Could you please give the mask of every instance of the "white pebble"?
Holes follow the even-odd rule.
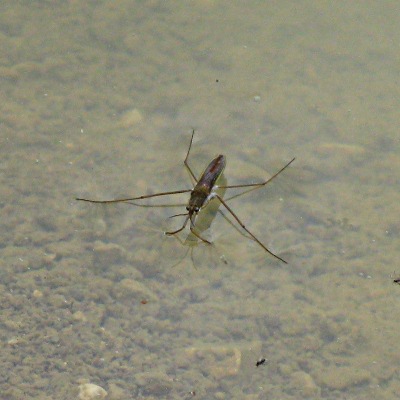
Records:
[[[87,383],[79,386],[79,396],[78,396],[80,400],[85,400],[102,399],[106,397],[107,396],[107,392],[101,387],[97,385],[89,383]]]

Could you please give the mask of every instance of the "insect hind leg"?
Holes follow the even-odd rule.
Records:
[[[191,139],[188,150],[186,157],[184,161],[184,164],[185,166],[188,170],[191,176],[197,184],[198,180],[192,170],[190,166],[189,167],[188,159],[192,144],[195,131],[193,128]]]

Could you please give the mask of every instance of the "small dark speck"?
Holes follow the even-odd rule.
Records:
[[[257,367],[265,363],[266,359],[264,358],[262,358],[256,362],[256,367]]]

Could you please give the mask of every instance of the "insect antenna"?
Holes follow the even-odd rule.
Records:
[[[177,214],[167,217],[169,218],[173,218],[179,216],[186,216],[189,214],[187,213],[179,213],[181,214]]]

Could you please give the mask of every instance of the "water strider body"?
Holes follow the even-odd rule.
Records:
[[[200,236],[192,227],[194,227],[194,218],[200,210],[206,206],[211,199],[218,195],[212,190],[219,187],[215,185],[220,176],[221,176],[226,164],[226,159],[224,155],[219,155],[211,161],[201,176],[198,181],[190,169],[187,164],[187,158],[185,161],[185,165],[187,165],[192,176],[197,182],[195,186],[191,191],[190,199],[185,209],[189,212],[186,214],[177,214],[180,215],[186,215],[186,218],[181,228],[173,232],[167,232],[167,234],[176,234],[185,228],[188,221],[191,220],[191,229],[192,233],[206,243],[211,243]]]
[[[277,259],[285,263],[288,263],[283,259],[269,250],[266,246],[249,231],[226,202],[215,190],[218,188],[222,189],[259,187],[264,186],[278,175],[292,163],[296,159],[294,158],[270,178],[264,182],[253,184],[231,185],[217,186],[216,182],[222,174],[226,164],[226,159],[224,155],[219,155],[210,162],[198,180],[188,164],[188,159],[192,144],[194,135],[194,130],[193,130],[191,139],[187,154],[184,163],[190,174],[196,183],[193,189],[188,189],[165,192],[128,198],[109,200],[95,200],[80,198],[76,198],[76,200],[94,203],[113,203],[126,202],[161,196],[190,192],[190,199],[186,207],[187,213],[174,215],[171,217],[180,216],[186,216],[184,221],[182,227],[174,231],[165,232],[166,235],[173,235],[182,231],[190,220],[190,229],[193,234],[205,243],[211,244],[209,241],[201,237],[195,230],[195,220],[197,215],[213,198],[217,198],[239,224],[264,250]]]

